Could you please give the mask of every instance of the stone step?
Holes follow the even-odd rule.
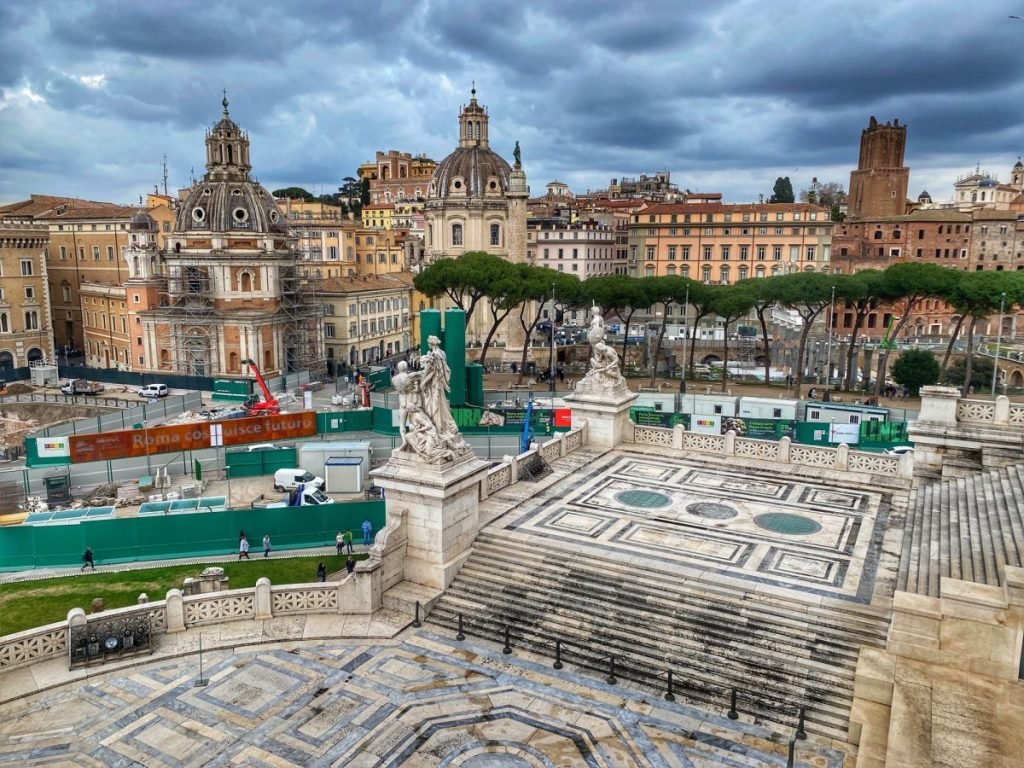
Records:
[[[432,611],[443,594],[442,590],[433,588],[407,581],[403,581],[386,591],[382,597],[382,602],[385,609],[411,617],[415,616],[417,601],[420,605],[420,612],[421,618],[425,618]]]
[[[542,593],[548,591],[551,578],[566,582],[568,589],[578,588],[582,584],[599,584],[603,591],[613,594],[626,583],[633,592],[641,592],[648,610],[664,606],[665,613],[687,610],[691,619],[725,610],[755,626],[769,625],[774,636],[784,636],[801,643],[812,629],[825,645],[847,645],[852,637],[859,643],[878,645],[884,642],[888,611],[881,611],[869,620],[858,614],[846,616],[832,608],[801,604],[788,606],[773,595],[747,593],[733,594],[704,590],[699,583],[674,583],[646,574],[631,576],[628,572],[621,575],[587,567],[574,558],[564,566],[573,570],[571,577],[547,572],[542,564],[503,550],[495,550],[480,544],[480,554],[488,558],[484,573],[493,573],[497,564],[505,574],[515,573],[518,584],[536,584],[535,589]],[[479,566],[472,559],[467,565],[471,572]]]

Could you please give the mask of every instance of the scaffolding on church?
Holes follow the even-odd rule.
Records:
[[[327,372],[323,338],[324,301],[322,297],[320,272],[311,265],[306,265],[299,260],[300,253],[293,250],[294,260],[281,268],[281,311],[285,319],[283,337],[286,356],[286,369],[291,372],[308,371],[312,381],[323,380]]]
[[[222,321],[214,306],[213,295],[213,281],[208,260],[201,257],[183,258],[179,256],[167,269],[157,311],[160,317],[156,324],[157,366],[160,370],[198,376],[209,376],[220,368],[216,328]]]

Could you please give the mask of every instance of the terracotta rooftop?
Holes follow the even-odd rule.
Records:
[[[361,275],[346,277],[333,277],[323,279],[320,286],[320,292],[324,294],[344,294],[388,290],[400,290],[412,288],[413,276],[410,272],[396,272],[376,275]]]
[[[137,212],[138,208],[105,202],[69,197],[42,195],[31,195],[30,199],[0,207],[0,215],[48,220],[67,219],[110,218],[129,218]]]
[[[756,203],[726,204],[714,202],[712,203],[662,203],[654,204],[643,212],[647,214],[700,213],[769,212],[818,212],[829,213],[829,209],[807,203]]]

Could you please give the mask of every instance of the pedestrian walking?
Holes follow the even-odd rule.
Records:
[[[349,574],[353,574],[355,567],[355,561],[353,557],[349,556],[346,562],[346,569]]]
[[[351,530],[347,530],[343,536],[343,542],[344,546],[347,550],[348,555],[354,553],[353,544],[353,535]],[[338,554],[342,554],[342,550],[340,548]]]
[[[94,572],[95,570],[94,557],[91,548],[87,546],[82,557],[83,565],[80,570],[84,571],[87,567],[91,567]]]
[[[325,564],[322,562],[320,562],[317,568],[317,580],[320,582],[326,582],[326,573],[327,575]]]
[[[238,560],[244,559],[248,560],[250,559],[249,554],[250,545],[243,532],[241,539],[240,537]]]
[[[367,517],[362,524],[362,529],[364,541],[363,540],[364,546],[369,547],[372,543],[372,534],[373,526]]]
[[[269,534],[265,534],[262,541],[263,545],[264,553],[264,557],[268,559],[271,549],[271,540]]]
[[[341,531],[338,531],[335,539],[336,543],[336,550],[338,556],[342,555],[343,551],[343,535]]]

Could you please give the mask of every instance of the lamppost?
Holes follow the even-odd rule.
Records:
[[[555,285],[553,282],[552,287],[552,293],[551,314],[549,324],[550,339],[549,356],[549,390],[552,395],[552,404],[555,391],[554,362],[555,348],[555,322],[557,317],[557,313],[555,295]]]
[[[1006,293],[1002,292],[1000,300],[1000,307],[999,322],[997,332],[997,345],[995,355],[992,384],[992,394],[994,400],[997,396],[998,369],[1001,343],[1002,328],[1005,309],[1005,303]]]

